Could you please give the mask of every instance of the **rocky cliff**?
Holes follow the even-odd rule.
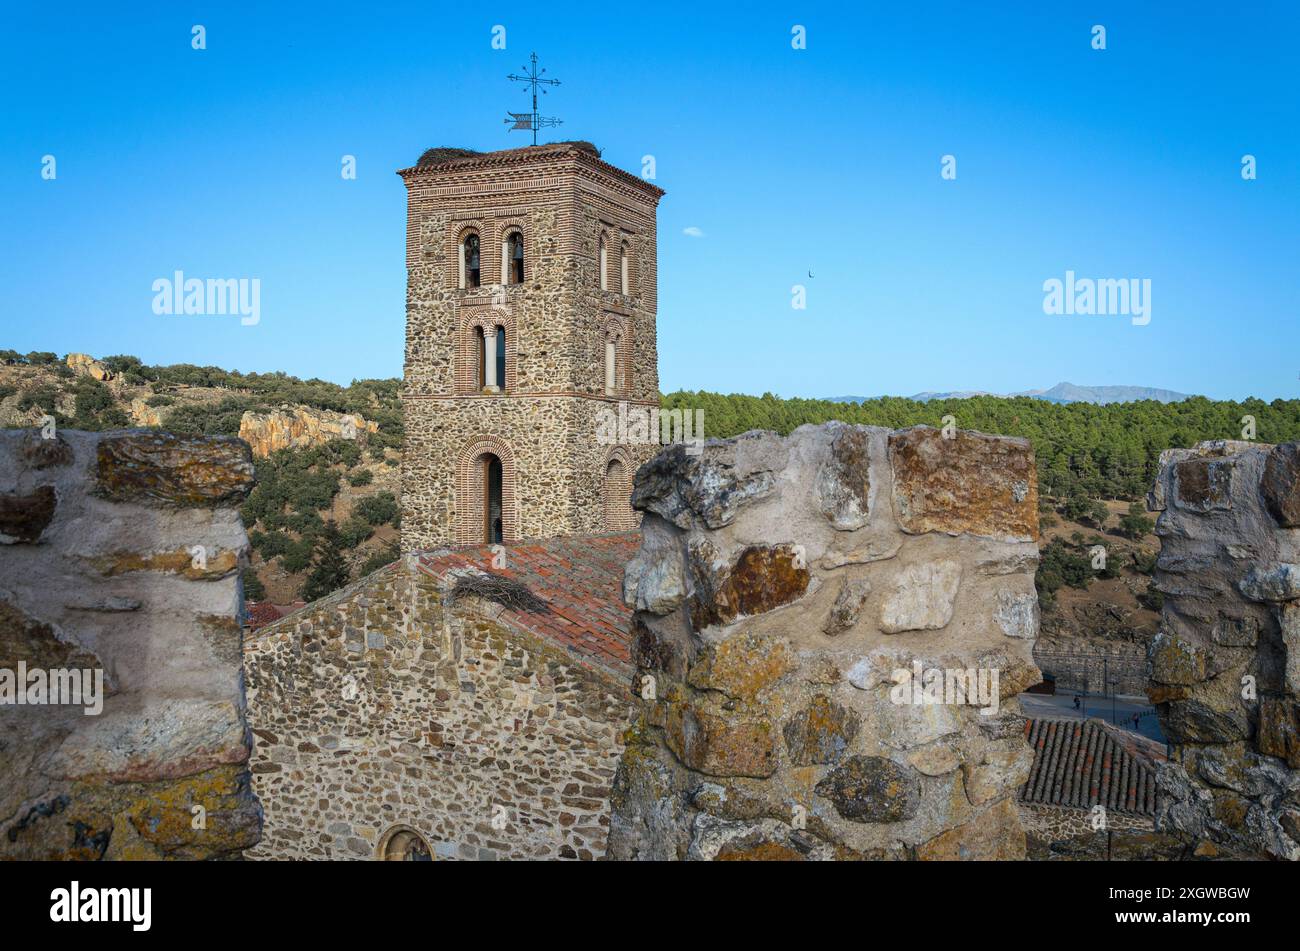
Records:
[[[1200,856],[1300,858],[1300,444],[1269,446],[1243,442],[1216,441],[1164,452],[1149,506],[1160,513],[1155,530],[1162,543],[1154,584],[1165,596],[1160,629],[1149,648],[1150,698],[1156,703],[1176,761],[1161,771],[1160,829],[1186,837]]]
[[[0,859],[135,859],[235,857],[258,840],[262,815],[249,781],[237,571],[248,545],[237,507],[254,483],[248,447],[229,437],[183,437],[143,431],[96,432],[0,431],[0,777]]]
[[[1033,454],[1026,440],[920,428],[898,431],[833,423],[799,428],[788,439],[761,432],[709,443],[698,456],[674,446],[638,471],[632,504],[644,514],[642,547],[625,572],[625,598],[634,608],[635,691],[642,699],[639,721],[629,732],[613,798],[609,855],[616,859],[1021,859],[1026,848],[1013,797],[1032,764],[1016,695],[1041,678],[1030,654],[1039,623],[1033,573],[1038,559],[1037,485]]]
[[[324,443],[334,439],[356,439],[364,441],[368,435],[378,432],[378,423],[366,421],[360,414],[346,414],[297,406],[270,413],[245,412],[240,422],[239,437],[249,443],[255,456],[264,457],[278,450],[288,448],[303,448]]]

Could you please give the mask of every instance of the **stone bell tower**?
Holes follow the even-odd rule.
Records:
[[[616,415],[658,407],[656,328],[656,209],[663,190],[605,162],[589,143],[571,142],[486,153],[457,149],[430,149],[415,167],[399,171],[408,189],[406,343],[405,347],[402,551],[631,530],[637,523],[629,501],[633,473],[655,450],[654,445],[611,442],[601,424]]]

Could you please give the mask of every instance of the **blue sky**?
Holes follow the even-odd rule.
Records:
[[[612,163],[634,170],[652,153],[665,195],[659,212],[660,388],[818,396],[958,389],[1018,390],[1058,383],[1150,385],[1224,398],[1300,396],[1300,88],[1294,69],[1300,19],[1296,4],[1049,3],[884,5],[750,4],[731,12],[699,4],[178,3],[9,5],[0,17],[0,348],[135,354],[150,363],[190,362],[346,381],[401,373],[404,309],[404,190],[395,173],[433,144],[498,149],[527,143],[500,120],[527,100],[506,78],[535,49],[561,85],[543,104],[566,121],[556,138],[590,138]],[[192,277],[260,277],[262,321],[154,315],[151,282],[179,268]],[[1151,318],[1044,315],[1042,282],[1070,270],[1082,277],[1151,279]],[[191,50],[191,25],[207,27],[207,50]],[[1242,155],[1256,155],[1258,179],[1241,179]],[[339,176],[344,154],[357,156],[357,180]],[[1107,50],[1091,49],[1092,25],[1106,26]],[[792,285],[807,286],[807,309],[791,308]],[[791,49],[792,25],[806,26],[807,49]],[[956,156],[957,180],[940,178],[944,154]],[[493,25],[506,26],[507,50],[491,49]],[[40,177],[45,154],[56,156],[57,179]]]

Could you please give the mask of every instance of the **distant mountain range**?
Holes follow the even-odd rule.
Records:
[[[1081,386],[1066,382],[1061,382],[1046,390],[1039,389],[1007,394],[999,394],[980,391],[923,392],[913,395],[910,399],[922,402],[939,399],[960,399],[983,395],[1007,397],[1025,396],[1062,404],[1078,402],[1101,404],[1147,400],[1166,402],[1176,402],[1189,398],[1189,395],[1165,389],[1136,386]],[[860,403],[876,397],[845,396],[830,398],[834,402]]]

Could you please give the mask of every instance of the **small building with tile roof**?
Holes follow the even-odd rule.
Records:
[[[1164,757],[1163,746],[1142,736],[1115,727],[1098,718],[1034,718],[1025,720],[1025,734],[1034,754],[1030,775],[1018,793],[1018,808],[1028,835],[1054,844],[1113,831],[1153,831],[1158,801],[1156,766]]]

